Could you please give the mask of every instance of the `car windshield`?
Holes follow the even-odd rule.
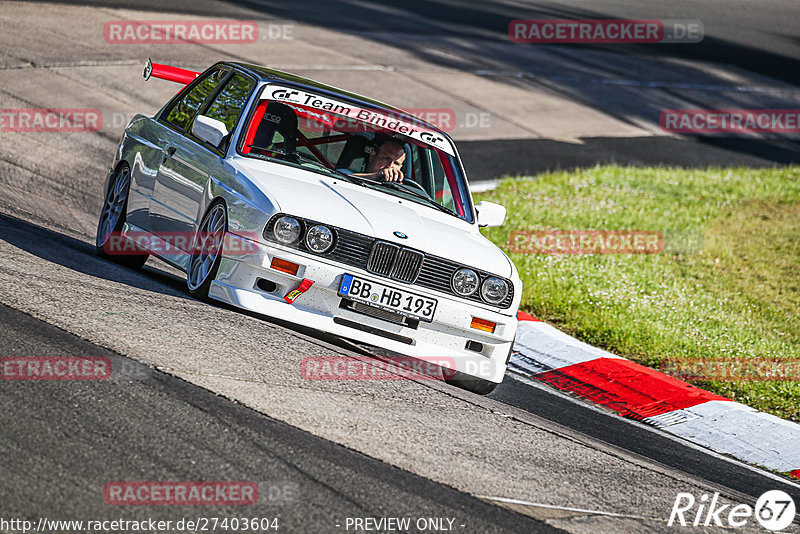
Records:
[[[372,108],[362,107],[298,89],[271,84],[266,86],[242,133],[238,149],[244,156],[273,160],[323,173],[436,209],[471,222],[473,217],[464,177],[450,141],[442,134],[411,116]],[[381,147],[387,144],[393,150],[395,165],[402,174],[402,181],[386,182],[375,177],[374,172],[381,172]]]

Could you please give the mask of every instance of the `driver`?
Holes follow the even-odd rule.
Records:
[[[390,138],[382,141],[373,148],[366,163],[365,172],[361,173],[354,173],[351,175],[377,181],[394,182],[402,182],[404,177],[403,173],[401,169],[406,157],[404,145],[401,141]]]

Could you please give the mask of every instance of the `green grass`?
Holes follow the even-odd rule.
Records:
[[[509,235],[516,230],[656,230],[664,236],[664,250],[657,254],[511,254],[524,284],[521,308],[582,340],[651,367],[677,359],[800,359],[800,166],[771,169],[720,169],[694,170],[607,166],[541,175],[531,179],[507,179],[494,191],[476,195],[476,200],[490,200],[507,206],[508,216],[504,227],[483,230],[484,234],[508,252]],[[702,388],[791,420],[800,421],[800,384],[796,381],[693,381]]]

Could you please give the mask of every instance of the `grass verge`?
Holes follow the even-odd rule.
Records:
[[[584,341],[656,369],[675,361],[731,361],[745,364],[767,360],[772,368],[791,368],[792,360],[800,360],[800,166],[771,169],[716,169],[698,170],[604,166],[568,172],[549,173],[530,179],[506,179],[496,190],[475,195],[476,201],[488,200],[505,205],[509,211],[504,227],[483,229],[484,234],[508,252],[511,232],[554,230],[641,230],[661,232],[664,250],[656,254],[548,254],[510,253],[524,283],[521,308]],[[695,385],[793,421],[800,421],[800,382],[765,380],[752,366],[736,374],[749,380],[688,380]]]

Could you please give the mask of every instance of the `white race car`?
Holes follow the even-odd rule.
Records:
[[[467,180],[453,141],[444,132],[400,110],[351,93],[276,70],[241,63],[221,62],[200,73],[148,62],[144,78],[153,76],[186,84],[155,116],[136,115],[125,129],[106,183],[106,200],[99,220],[96,245],[100,255],[138,269],[152,253],[185,272],[191,295],[219,300],[254,312],[303,325],[416,358],[448,362],[447,381],[484,395],[502,381],[516,332],[521,282],[512,261],[478,231],[480,226],[499,226],[505,218],[505,208],[485,201],[473,206]]]

